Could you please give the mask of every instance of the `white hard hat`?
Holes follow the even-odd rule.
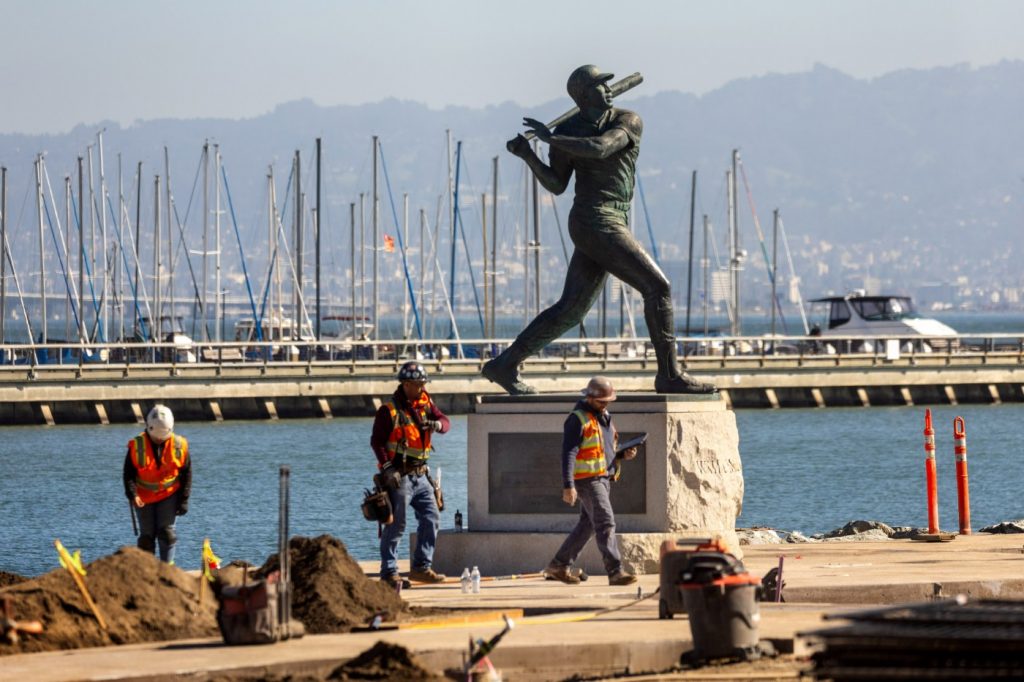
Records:
[[[174,426],[174,417],[172,411],[164,405],[157,404],[153,407],[148,414],[146,420],[146,431],[154,441],[160,442],[164,442],[171,436]]]

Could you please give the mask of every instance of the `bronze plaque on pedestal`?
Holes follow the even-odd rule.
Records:
[[[579,514],[579,506],[570,507],[561,500],[562,479],[560,469],[562,433],[489,433],[488,438],[488,510],[490,514]],[[617,465],[623,467],[620,480],[611,484],[611,503],[616,514],[646,514],[646,448],[641,444],[636,458],[630,461],[618,460]],[[620,443],[640,434],[619,433]]]

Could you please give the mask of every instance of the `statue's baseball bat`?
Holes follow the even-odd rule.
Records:
[[[611,93],[613,98],[617,97],[631,89],[639,85],[643,82],[643,77],[638,71],[614,83],[610,87]],[[564,122],[579,112],[579,107],[574,107],[546,125],[551,129]],[[528,131],[522,135],[528,140],[534,139],[535,135],[533,131]]]

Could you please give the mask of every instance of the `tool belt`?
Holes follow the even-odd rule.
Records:
[[[428,467],[426,459],[420,459],[404,458],[401,468],[403,475],[423,475],[428,473]]]

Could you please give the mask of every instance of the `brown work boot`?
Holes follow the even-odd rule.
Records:
[[[623,586],[632,584],[638,581],[637,580],[636,576],[620,569],[620,570],[609,576],[609,585],[616,586]]]
[[[579,577],[573,574],[571,567],[567,566],[563,566],[552,563],[547,566],[543,572],[546,578],[557,580],[570,585],[579,584],[581,581]]]
[[[411,569],[408,575],[410,581],[432,584],[440,583],[445,580],[445,575],[437,573],[431,567],[420,569]]]
[[[400,574],[396,573],[393,574],[380,576],[380,581],[393,588],[398,588],[403,585],[404,581]]]

